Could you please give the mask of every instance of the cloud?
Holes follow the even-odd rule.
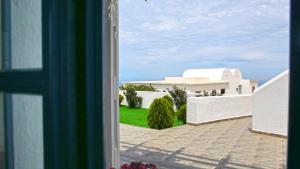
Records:
[[[241,59],[242,58],[249,61],[256,60],[260,60],[265,59],[270,57],[271,56],[267,53],[263,52],[248,52],[250,53],[245,53],[241,55]]]
[[[266,77],[254,77],[258,73],[252,73],[263,69],[267,64],[269,68],[268,71],[277,72],[288,67],[289,23],[289,1],[285,0],[253,0],[249,1],[231,0],[159,0],[138,1],[136,0],[121,0],[120,5],[120,64],[122,73],[120,78],[136,77],[153,78],[158,77],[167,72],[171,76],[178,73],[186,68],[217,67],[228,67],[233,66],[241,68],[244,72],[244,77],[248,77],[253,79],[260,78],[269,78],[270,73],[266,73]]]
[[[159,31],[157,32],[164,31],[176,31],[184,29],[185,27],[181,24],[175,19],[169,18],[171,19],[159,19],[161,20],[155,23],[156,24],[150,23],[149,22],[144,24],[143,23],[143,27],[151,31]]]

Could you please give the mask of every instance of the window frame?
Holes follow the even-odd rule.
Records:
[[[299,67],[300,59],[300,20],[299,21],[300,15],[300,1],[296,0],[291,0],[290,3],[290,61],[290,72],[289,95],[289,111],[288,134],[288,143],[287,168],[290,169],[295,168],[299,168],[299,159],[300,145],[299,147],[300,137],[299,133],[300,129],[300,125],[299,121],[300,117],[300,87],[299,89],[300,83],[300,65]]]
[[[44,143],[44,168],[49,169],[70,168],[79,169],[83,168],[90,169],[99,168],[104,168],[103,133],[102,74],[102,2],[95,0],[76,1],[70,0],[61,1],[59,0],[42,0],[42,61],[43,69],[29,69],[2,71],[0,73],[0,91],[15,94],[37,94],[43,96],[43,121]],[[6,98],[5,126],[6,144],[6,169],[14,169],[13,155],[12,118],[9,103],[10,98]],[[11,57],[10,24],[10,0],[2,0],[2,32],[6,32],[2,40],[7,45],[6,50],[3,54],[6,58]]]

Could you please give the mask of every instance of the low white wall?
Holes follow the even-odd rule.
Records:
[[[242,88],[242,94],[252,94],[252,88],[250,80],[245,80],[244,78],[241,82]]]
[[[237,95],[233,96],[222,96],[200,97],[192,97],[188,98],[187,103],[187,123],[194,124],[198,124],[215,121],[226,119],[234,118],[252,115],[252,95]]]
[[[143,91],[137,91],[137,95],[143,98],[142,104],[142,108],[150,108],[151,103],[152,105],[153,100],[157,98],[161,98],[165,96],[165,95],[169,95],[169,93],[163,92],[159,92]],[[124,96],[124,99],[122,103],[120,104],[123,105],[128,105],[126,100],[126,96],[125,98],[123,91],[124,92],[123,90],[119,90],[119,94],[120,94]]]
[[[288,95],[289,75],[289,71],[285,71],[279,75],[258,88],[255,91],[253,95],[254,100],[253,105],[253,114],[252,129],[255,131],[270,133],[287,136],[288,118]]]

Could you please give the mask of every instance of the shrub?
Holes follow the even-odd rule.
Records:
[[[217,91],[216,90],[212,90],[211,96],[212,95],[213,96],[217,96]]]
[[[177,113],[178,120],[182,121],[184,125],[185,123],[186,125],[186,115],[187,107],[188,106],[184,105],[182,106],[181,106]]]
[[[121,90],[125,90],[125,88],[123,84],[119,86],[120,91]]]
[[[137,91],[156,91],[156,90],[155,88],[151,86],[141,85],[129,84],[125,84],[127,85],[121,85],[119,88],[122,90],[126,90],[127,87],[129,87],[133,88]]]
[[[156,89],[155,88],[151,86],[141,85],[136,85],[135,87],[137,91],[156,91]]]
[[[140,107],[138,108],[142,107],[142,104],[143,98],[139,96],[137,96],[136,99],[136,107]]]
[[[204,96],[209,96],[208,92],[204,90]]]
[[[171,97],[167,95],[166,95],[163,97],[161,98],[164,99],[169,103],[168,107],[169,111],[174,119],[175,116],[175,112],[173,106],[174,108],[174,104],[173,101]]]
[[[123,101],[124,99],[124,96],[120,94],[119,95],[119,104],[120,106]]]
[[[173,107],[174,105],[172,98],[168,95],[166,95],[163,97],[162,98],[167,100]]]
[[[172,97],[175,104],[177,110],[179,110],[181,106],[185,105],[187,102],[187,95],[185,91],[178,88],[179,87],[173,86],[173,90],[169,91],[169,92]]]
[[[147,119],[148,124],[150,128],[162,130],[161,129],[169,128],[173,126],[173,122],[174,118],[173,117],[172,112],[170,112],[170,104],[166,99],[158,98],[159,99],[154,99],[153,103],[151,104]]]
[[[126,98],[126,100],[128,104],[128,105],[130,108],[141,107],[142,103],[142,98],[137,96],[137,92],[135,91],[134,87],[130,86],[126,86],[125,89],[124,94]]]

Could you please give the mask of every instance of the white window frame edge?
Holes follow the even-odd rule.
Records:
[[[108,168],[112,167],[116,168],[116,169],[120,167],[120,150],[119,117],[118,94],[119,72],[119,36],[118,29],[119,25],[118,0],[103,0],[103,11],[102,15],[103,19],[103,33],[102,31],[103,43],[102,45],[103,49],[103,112],[103,118],[104,140],[104,147],[105,167]]]

